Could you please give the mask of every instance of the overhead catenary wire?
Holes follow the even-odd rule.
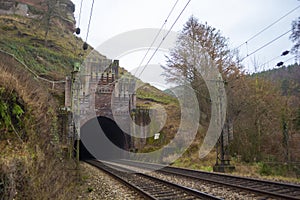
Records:
[[[89,20],[87,30],[86,39],[84,45],[83,43],[83,48],[85,51],[88,47],[87,42],[89,34],[91,21],[92,17],[94,4],[94,0],[92,2],[92,3],[91,7]]]
[[[275,67],[280,67],[285,65],[283,64],[293,59],[296,59],[296,56],[295,56],[293,57],[292,57],[284,61],[281,61],[276,64]]]
[[[273,57],[273,58],[269,60],[257,67],[258,68],[262,67],[271,62],[279,58],[280,57],[282,56],[280,54],[279,56]]]
[[[268,64],[273,61],[283,56],[284,56],[288,55],[290,51],[288,50],[286,50],[282,52],[282,54],[272,58],[259,66],[258,68],[265,66],[267,64]]]
[[[81,31],[80,26],[81,16],[82,10],[83,0],[81,0],[80,9],[79,14],[78,25],[75,31],[76,34],[79,35]]]
[[[246,56],[239,60],[239,62],[241,62],[248,57],[256,53],[262,49],[266,47],[279,39],[287,34],[293,30],[291,29],[289,30],[275,38],[269,42],[258,48],[249,54],[246,55]]]
[[[83,0],[81,0],[80,7],[79,15],[78,22],[78,27],[80,27],[80,24],[82,11]]]
[[[296,56],[294,56],[288,59],[283,61],[283,63],[285,63],[291,60],[296,58]]]
[[[134,74],[134,77],[138,71],[138,70],[142,65],[147,56],[154,44],[160,34],[163,29],[163,28],[166,24],[169,18],[173,12],[176,6],[179,1],[180,0],[176,0],[175,4],[173,6],[164,22],[159,30],[150,46],[147,51],[140,63],[137,69]]]
[[[236,47],[235,49],[238,49],[245,44],[248,44],[250,40],[251,41],[252,40],[261,34],[265,31],[267,30],[280,21],[284,18],[289,15],[295,11],[300,8],[300,5],[296,7],[281,17],[266,27],[257,33],[255,34],[243,43]]]
[[[90,14],[88,25],[86,39],[86,43],[89,35],[91,21],[92,17],[94,4],[94,0],[92,2],[92,4]]]
[[[152,59],[157,52],[160,47],[173,28],[185,10],[191,1],[192,0],[189,0],[184,7],[177,17],[176,19],[166,34],[162,39],[158,46],[155,50],[153,54],[151,56],[146,64],[143,68],[138,77],[140,77],[149,64]]]

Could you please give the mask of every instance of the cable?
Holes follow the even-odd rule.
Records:
[[[257,67],[259,68],[266,65],[267,64],[275,60],[275,59],[279,59],[277,58],[288,55],[290,52],[289,50],[286,50],[282,52],[281,55],[274,57],[268,61],[264,63]]]
[[[249,54],[248,54],[244,57],[237,62],[241,62],[246,58],[254,54],[267,46],[279,39],[285,35],[292,31],[292,29],[290,29],[290,30],[282,34],[269,42],[262,46],[257,49]]]
[[[264,63],[257,67],[258,68],[262,68],[260,67],[264,66],[269,63],[275,60],[276,59],[277,59],[282,56],[280,55],[278,56],[277,56]]]
[[[163,28],[166,24],[170,16],[174,10],[176,6],[179,1],[180,0],[177,0],[173,6],[167,17],[161,27],[154,39],[147,51],[145,55],[139,65],[137,69],[134,74],[134,76],[135,76],[138,70],[141,66],[144,61],[150,50],[153,46],[155,42],[160,34]]]
[[[88,38],[89,33],[91,20],[93,12],[94,2],[94,0],[92,2],[92,4],[90,14],[90,16],[88,26],[86,38],[86,43]]]
[[[192,0],[189,0],[180,13],[170,28],[166,34],[163,38],[158,46],[155,50],[151,57],[150,58],[147,63],[144,67],[140,73],[138,77],[142,76],[141,75],[149,64],[152,59],[157,52],[160,47],[173,28],[181,16],[182,14],[185,10],[191,1]]]
[[[242,45],[246,44],[250,41],[255,38],[262,33],[277,23],[290,14],[299,8],[300,8],[300,5],[298,6],[287,13],[271,24],[260,31],[254,35],[245,42],[240,45],[239,46],[234,49],[236,49],[240,48]]]
[[[285,65],[283,64],[290,60],[295,58],[297,57],[292,57],[288,59],[287,60],[278,62],[275,66],[276,67],[280,67]]]
[[[81,16],[82,10],[83,0],[81,0],[80,9],[78,23],[78,27],[80,27]]]
[[[40,76],[33,70],[29,67],[22,61],[16,56],[15,55],[5,51],[1,49],[0,48],[0,52],[8,55],[12,57],[13,58],[23,66],[24,66],[24,68],[28,71],[33,74],[33,76],[37,78],[38,79],[45,81],[52,84],[52,87],[54,87],[54,84],[63,83],[65,83],[65,80],[51,80],[44,78]]]
[[[83,0],[81,0],[81,3],[79,15],[78,25],[75,31],[76,34],[79,35],[81,31],[80,26],[81,17],[82,7]]]
[[[292,57],[282,62],[285,63],[291,60],[297,58],[295,57],[296,56]]]

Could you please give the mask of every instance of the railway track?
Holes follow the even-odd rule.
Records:
[[[148,175],[139,173],[134,173],[125,168],[119,167],[113,165],[105,164],[95,160],[88,160],[84,161],[104,171],[125,184],[138,192],[148,199],[158,200],[167,199],[178,199],[182,200],[189,199],[189,200],[196,199],[209,199],[220,200],[220,198],[201,192],[197,190],[178,185],[173,183],[162,180]]]
[[[215,173],[187,169],[181,168],[171,167],[167,166],[156,171],[161,172],[162,173],[181,176],[191,178],[191,179],[205,181],[210,183],[217,184],[224,186],[226,186],[237,189],[236,188],[253,193],[256,193],[265,196],[266,198],[271,197],[281,199],[289,199],[300,200],[300,185],[296,184],[283,183],[263,180],[251,178]],[[117,163],[144,169],[157,169],[159,165],[155,164],[130,161],[122,160],[118,160]]]

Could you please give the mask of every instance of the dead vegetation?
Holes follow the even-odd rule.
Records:
[[[11,129],[2,130],[1,134],[0,149],[1,153],[0,162],[0,195],[1,199],[74,199],[75,177],[75,166],[73,161],[68,159],[60,147],[61,144],[59,132],[59,124],[57,116],[58,102],[51,96],[47,86],[41,81],[34,79],[33,75],[26,70],[23,66],[11,57],[1,53],[1,57],[0,68],[1,72],[0,77],[0,86],[17,94],[23,104],[25,112],[23,119],[23,131],[28,139],[20,141]]]

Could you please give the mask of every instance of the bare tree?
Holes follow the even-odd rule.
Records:
[[[215,71],[219,71],[223,75],[223,80],[227,80],[230,74],[233,74],[234,68],[233,57],[228,47],[227,39],[221,35],[221,33],[206,23],[202,24],[193,16],[191,16],[184,26],[178,37],[177,43],[175,48],[171,50],[170,57],[167,57],[167,65],[162,67],[165,71],[164,74],[167,80],[171,82],[182,83],[182,81],[188,82],[196,92],[201,111],[206,114],[205,116],[210,116],[210,106],[211,102],[209,92],[205,80],[214,79],[209,77],[213,67]]]

